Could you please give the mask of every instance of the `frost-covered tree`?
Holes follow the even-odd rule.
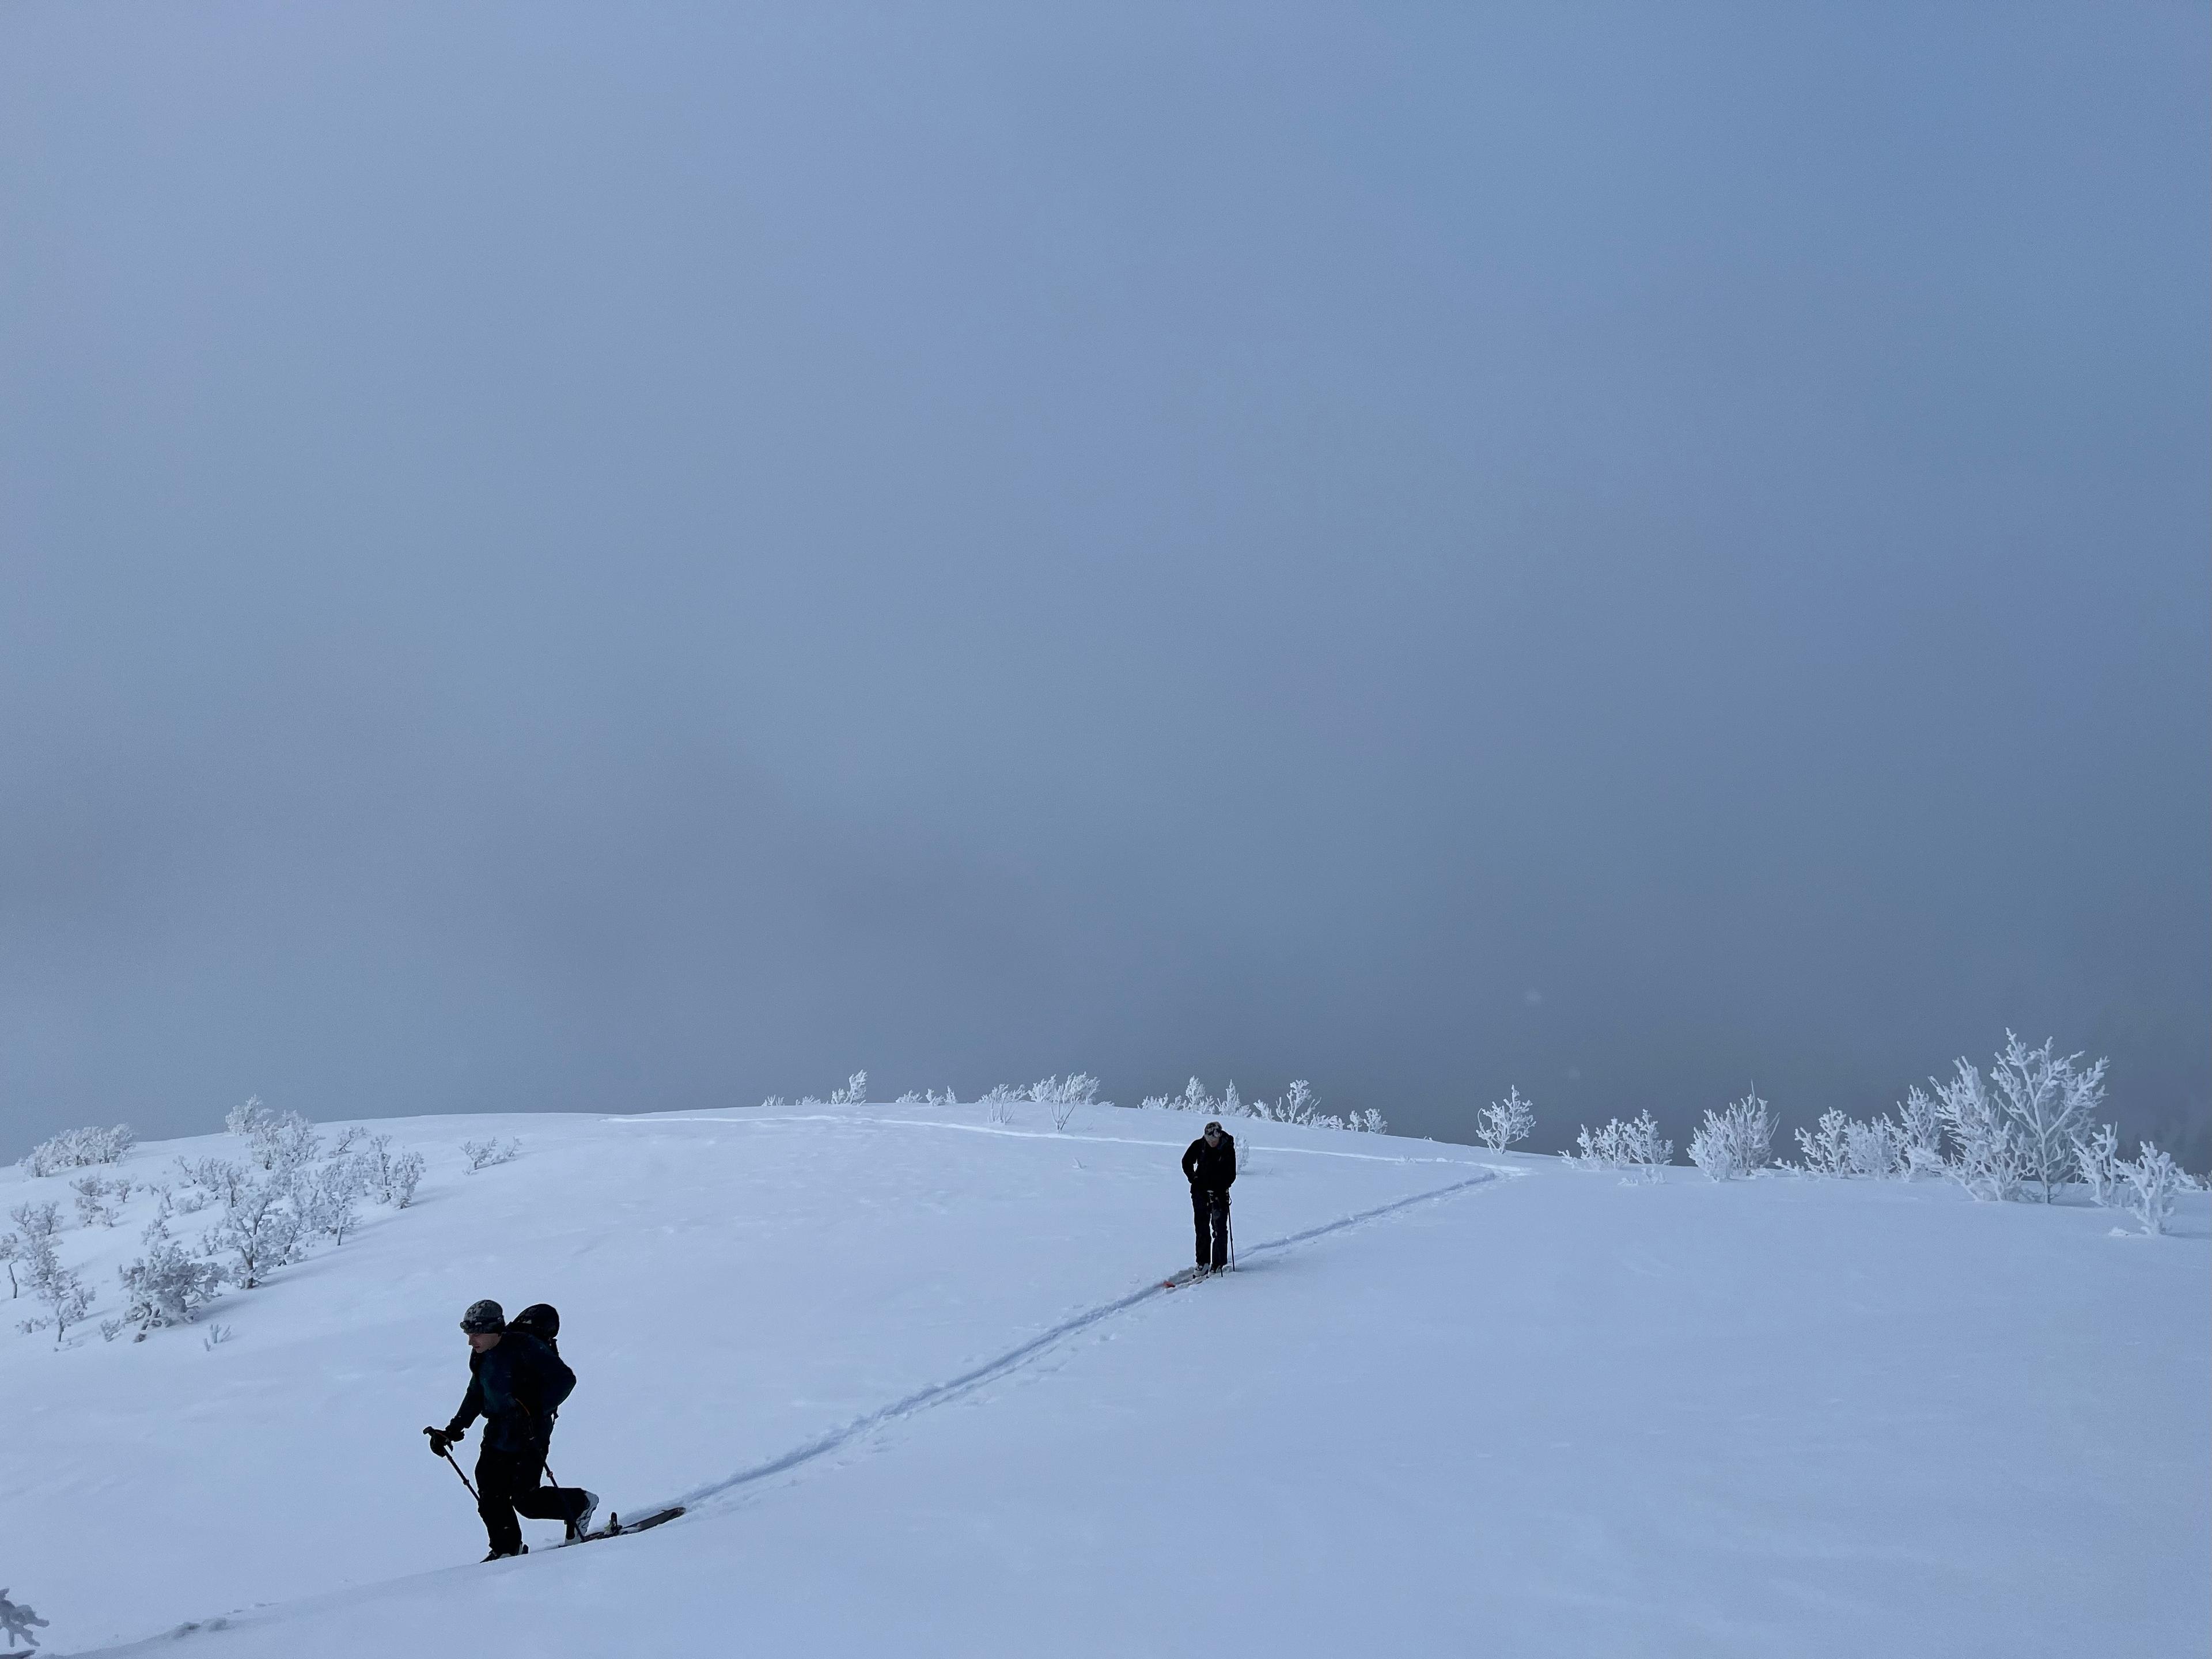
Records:
[[[1956,1061],[1956,1077],[1948,1081],[1931,1079],[1946,1132],[1957,1152],[1946,1170],[1979,1201],[2005,1201],[2019,1196],[2027,1173],[2027,1154],[2014,1122],[1987,1087],[1978,1069],[1962,1057]]]
[[[1518,1095],[1517,1085],[1510,1087],[1505,1101],[1493,1101],[1481,1112],[1478,1133],[1480,1142],[1494,1152],[1502,1152],[1530,1137],[1534,1125],[1533,1104]]]
[[[1387,1121],[1377,1109],[1370,1108],[1346,1118],[1346,1127],[1354,1131],[1376,1134],[1388,1133]]]
[[[333,1158],[295,1176],[293,1196],[304,1229],[326,1236],[339,1246],[357,1223],[359,1203],[368,1184],[365,1160],[349,1156]]]
[[[32,1176],[44,1176],[70,1169],[118,1163],[135,1142],[135,1133],[127,1123],[106,1127],[93,1126],[67,1130],[35,1146],[21,1161],[21,1167]]]
[[[833,1105],[860,1105],[867,1103],[868,1080],[866,1070],[860,1070],[851,1074],[843,1088],[833,1090],[827,1103]]]
[[[320,1151],[320,1139],[313,1124],[296,1111],[274,1112],[255,1097],[226,1115],[226,1130],[248,1140],[250,1164],[267,1172],[292,1172],[312,1162]]]
[[[44,1328],[50,1324],[55,1330],[57,1349],[63,1346],[68,1328],[84,1320],[96,1296],[79,1273],[61,1264],[51,1232],[28,1240],[27,1284],[33,1298],[48,1309],[46,1317],[23,1322],[25,1329]]]
[[[1808,1172],[1827,1176],[1884,1177],[1903,1173],[1905,1165],[1899,1125],[1886,1116],[1866,1120],[1851,1119],[1838,1108],[1823,1113],[1814,1131],[1795,1131]]]
[[[61,1230],[61,1217],[58,1204],[52,1201],[33,1202],[27,1200],[11,1208],[9,1216],[27,1244],[44,1239],[50,1239]]]
[[[120,1221],[123,1205],[131,1189],[130,1182],[120,1180],[112,1181],[96,1175],[80,1177],[70,1182],[80,1226],[114,1227]]]
[[[1571,1165],[1589,1169],[1620,1170],[1639,1180],[1657,1181],[1659,1167],[1669,1161],[1673,1150],[1672,1141],[1660,1137],[1656,1121],[1647,1109],[1632,1121],[1613,1119],[1595,1132],[1579,1125],[1577,1138],[1578,1152],[1563,1152],[1559,1156]]]
[[[1898,1104],[1895,1138],[1907,1174],[1941,1173],[1943,1167],[1942,1142],[1944,1126],[1940,1103],[1918,1085],[1911,1085],[1905,1100]]]
[[[245,1164],[210,1157],[188,1160],[180,1155],[176,1160],[177,1169],[188,1185],[215,1202],[227,1206],[234,1202],[248,1179],[248,1170]]]
[[[1102,1103],[1096,1100],[1099,1080],[1087,1073],[1070,1073],[1064,1079],[1049,1076],[1030,1085],[1024,1091],[1030,1101],[1045,1105],[1050,1112],[1056,1129],[1064,1133],[1077,1107]]]
[[[2108,1208],[2118,1200],[2123,1177],[2118,1153],[2118,1138],[2116,1127],[2108,1123],[2097,1126],[2096,1131],[2076,1145],[2076,1166],[2080,1179],[2087,1188],[2093,1204]]]
[[[210,1255],[227,1255],[231,1262],[227,1275],[243,1290],[258,1287],[272,1272],[299,1259],[306,1249],[301,1223],[283,1188],[273,1180],[248,1182],[227,1207],[221,1221],[206,1235],[205,1246]]]
[[[1693,1133],[1687,1150],[1690,1158],[1711,1180],[1720,1181],[1750,1176],[1770,1162],[1775,1124],[1767,1103],[1753,1092],[1717,1112],[1707,1109],[1701,1125]]]
[[[198,1309],[218,1294],[224,1275],[217,1263],[187,1254],[157,1222],[149,1228],[148,1253],[118,1270],[126,1298],[125,1322],[137,1324],[142,1333],[156,1328],[190,1322]]]
[[[2145,1234],[2163,1235],[2172,1212],[2177,1195],[2194,1184],[2167,1154],[2147,1140],[2141,1142],[2136,1159],[2118,1164],[2118,1171],[2132,1192],[2127,1205]]]
[[[368,1151],[360,1155],[368,1192],[380,1201],[398,1210],[407,1206],[427,1166],[421,1152],[410,1151],[394,1154],[392,1151],[392,1136],[381,1133],[370,1139]]]
[[[228,1133],[251,1141],[264,1124],[274,1121],[275,1115],[265,1107],[257,1095],[226,1113],[225,1127]]]
[[[2015,1128],[2021,1151],[2022,1185],[2033,1184],[2042,1202],[2050,1203],[2054,1187],[2072,1179],[2077,1170],[2075,1146],[2092,1131],[2093,1115],[2105,1096],[2103,1079],[2108,1062],[2102,1058],[2083,1070],[2081,1053],[2057,1058],[2051,1038],[2039,1048],[2030,1048],[2008,1029],[2006,1047],[1996,1057],[1990,1081],[1990,1090]]]
[[[0,1235],[0,1267],[4,1267],[9,1282],[11,1300],[20,1297],[21,1286],[15,1266],[23,1255],[24,1242],[20,1235],[13,1231]]]
[[[475,1173],[483,1169],[513,1161],[520,1155],[520,1139],[510,1139],[503,1146],[495,1138],[479,1140],[463,1140],[461,1148],[469,1161],[469,1173]]]

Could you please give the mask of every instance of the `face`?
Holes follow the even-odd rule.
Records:
[[[495,1347],[501,1340],[501,1333],[465,1333],[469,1346],[474,1352],[483,1352]]]
[[[1203,1132],[1209,1145],[1218,1146],[1221,1132],[1218,1127],[1209,1127]]]

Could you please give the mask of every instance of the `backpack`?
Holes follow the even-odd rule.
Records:
[[[525,1308],[507,1322],[507,1328],[531,1335],[544,1344],[556,1359],[559,1356],[557,1337],[560,1327],[560,1316],[556,1309],[550,1304],[538,1304]]]

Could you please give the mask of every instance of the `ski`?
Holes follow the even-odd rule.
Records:
[[[1170,1291],[1206,1276],[1211,1270],[1194,1267],[1179,1272],[1161,1283],[1160,1288]]]
[[[577,1539],[562,1540],[550,1547],[562,1547],[641,1532],[676,1519],[686,1512],[684,1505],[674,1505],[652,1510],[635,1519],[623,1521],[618,1513],[611,1512],[607,1524]]]

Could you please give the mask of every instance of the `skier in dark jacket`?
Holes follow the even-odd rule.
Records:
[[[433,1453],[443,1456],[480,1415],[486,1422],[475,1472],[479,1509],[491,1545],[486,1561],[526,1553],[516,1515],[563,1522],[571,1540],[587,1532],[599,1498],[589,1490],[540,1486],[556,1410],[575,1387],[574,1374],[541,1340],[518,1327],[510,1328],[497,1302],[483,1299],[470,1305],[460,1323],[471,1346],[471,1380],[459,1408],[446,1429],[429,1432]]]
[[[1229,1189],[1237,1176],[1235,1142],[1218,1121],[1211,1121],[1182,1155],[1182,1168],[1190,1185],[1195,1235],[1196,1264],[1200,1270],[1221,1271],[1228,1261]]]

